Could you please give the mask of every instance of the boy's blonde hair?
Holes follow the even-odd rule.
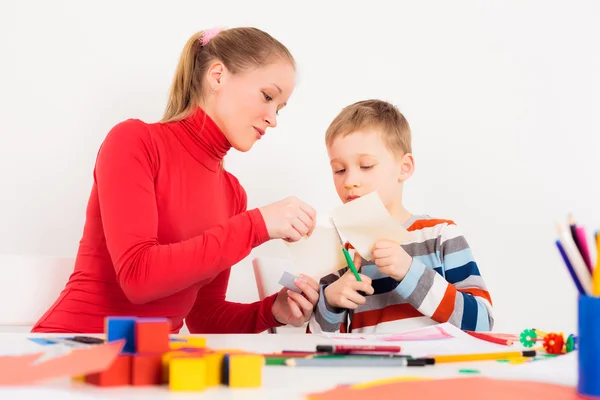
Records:
[[[406,119],[395,106],[385,101],[373,99],[360,101],[345,107],[330,124],[326,132],[325,140],[328,147],[339,137],[344,137],[359,130],[372,129],[380,131],[387,146],[394,154],[401,155],[412,152],[410,127]]]

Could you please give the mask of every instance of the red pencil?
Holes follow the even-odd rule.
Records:
[[[505,339],[498,337],[493,336],[493,334],[487,334],[478,332],[470,331],[464,331],[468,334],[476,338],[493,343],[503,345],[509,346],[513,344],[512,340]]]
[[[317,352],[335,353],[343,353],[364,352],[387,353],[398,353],[402,350],[400,346],[379,346],[365,345],[361,346],[343,345],[319,345],[315,348]]]

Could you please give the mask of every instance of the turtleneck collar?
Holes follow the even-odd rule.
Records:
[[[224,134],[212,119],[198,106],[189,116],[181,120],[170,123],[177,138],[193,157],[199,162],[211,170],[216,171],[219,167],[224,157],[231,146]]]

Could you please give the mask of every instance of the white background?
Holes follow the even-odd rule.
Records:
[[[554,244],[556,220],[564,223],[570,211],[590,229],[600,226],[599,154],[600,64],[600,1],[394,1],[329,1],[293,3],[278,1],[106,1],[102,2],[6,0],[0,6],[0,253],[74,256],[81,235],[97,149],[110,128],[127,117],[152,122],[161,119],[173,73],[184,43],[194,32],[214,26],[255,26],[267,31],[286,44],[298,61],[298,87],[279,119],[279,125],[248,153],[229,153],[225,166],[238,176],[248,193],[251,208],[295,194],[325,213],[340,203],[334,192],[323,139],[326,126],[343,106],[368,97],[392,101],[405,114],[413,130],[416,173],[406,186],[406,205],[410,211],[456,220],[469,240],[495,303],[496,330],[519,331],[532,326],[543,330],[572,332],[576,327],[576,292]],[[261,247],[234,269],[228,297],[236,302],[257,300],[249,259],[257,255],[284,255],[285,246],[274,241]]]

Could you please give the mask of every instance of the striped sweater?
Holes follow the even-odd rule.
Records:
[[[434,219],[427,216],[414,216],[403,225],[409,232],[409,241],[401,246],[412,258],[412,263],[403,281],[397,281],[379,271],[374,263],[362,260],[361,274],[368,276],[372,279],[374,294],[366,297],[366,303],[353,310],[333,309],[326,305],[324,290],[326,286],[336,281],[348,269],[345,268],[320,280],[320,297],[307,328],[308,333],[330,332],[381,333],[399,332],[447,321],[464,330],[490,331],[493,327],[492,302],[470,248],[466,240],[455,223],[449,220]]]

